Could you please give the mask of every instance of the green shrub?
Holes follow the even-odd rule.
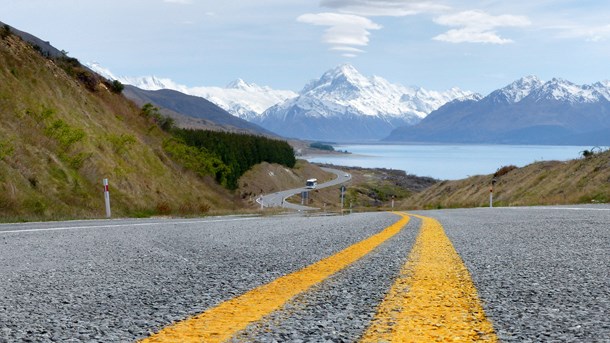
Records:
[[[2,160],[7,157],[12,156],[14,152],[14,148],[12,144],[10,142],[6,141],[0,141],[0,160]]]
[[[72,169],[79,170],[84,164],[84,162],[92,156],[92,153],[80,152],[76,154],[67,158],[67,161],[69,165]]]
[[[210,176],[214,178],[223,185],[228,186],[227,181],[227,176],[230,172],[230,168],[225,165],[218,157],[208,152],[206,149],[187,145],[181,140],[174,138],[164,140],[163,145],[164,150],[174,159],[184,167],[195,172],[201,176]]]
[[[10,26],[9,26],[5,24],[5,25],[2,26],[2,28],[0,28],[0,37],[1,39],[5,39],[12,34],[12,32]]]
[[[54,138],[64,150],[68,150],[73,144],[80,141],[85,137],[85,133],[82,129],[78,128],[73,128],[66,123],[62,119],[57,119],[50,124],[45,130],[45,134],[50,137]]]
[[[111,86],[110,88],[112,92],[119,94],[124,90],[124,86],[120,81],[116,80],[115,80],[110,84]]]
[[[124,134],[118,135],[110,134],[106,137],[111,144],[114,152],[118,154],[122,154],[128,151],[129,147],[136,142],[136,138],[132,135]]]
[[[164,131],[169,132],[173,130],[175,126],[175,122],[174,119],[168,116],[165,116],[160,113],[159,109],[150,103],[146,103],[141,109],[140,114],[146,118],[151,120],[160,128]]]

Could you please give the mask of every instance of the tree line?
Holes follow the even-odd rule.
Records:
[[[232,189],[236,189],[238,179],[253,166],[261,162],[276,163],[283,165],[290,168],[294,167],[296,160],[293,149],[287,142],[268,138],[267,137],[244,134],[203,130],[174,128],[172,131],[173,136],[191,147],[203,149],[219,158],[227,168],[224,168],[220,174],[215,175],[217,180],[222,183],[228,188]]]

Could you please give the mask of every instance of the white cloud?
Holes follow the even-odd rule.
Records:
[[[600,26],[575,26],[559,28],[563,31],[560,35],[561,38],[577,38],[584,39],[589,42],[598,42],[605,41],[610,39],[610,25],[604,25]]]
[[[363,53],[364,51],[364,50],[352,47],[339,46],[337,47],[332,47],[331,50],[344,52],[357,53]]]
[[[450,9],[449,7],[432,1],[422,0],[321,0],[320,5],[324,7],[336,9],[344,13],[348,13],[366,16],[391,16],[396,17],[412,15],[423,13],[437,12]]]
[[[498,35],[494,28],[505,27],[523,27],[531,24],[530,20],[525,16],[505,15],[493,16],[482,11],[473,10],[440,16],[434,19],[434,22],[440,25],[454,27],[459,27],[450,30],[433,38],[435,40],[456,43],[480,43],[505,44],[513,42],[511,39],[503,38]]]
[[[355,47],[360,47],[367,46],[369,42],[370,30],[378,30],[383,28],[369,19],[364,17],[350,14],[332,13],[320,13],[316,14],[305,14],[298,17],[296,21],[318,26],[328,26],[322,38],[323,42],[332,46],[332,50],[347,52],[342,55],[348,57],[355,57],[357,52],[358,54],[364,51]]]

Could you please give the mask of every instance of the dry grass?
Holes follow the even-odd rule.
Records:
[[[139,108],[122,96],[112,93],[100,84],[95,92],[89,91],[52,62],[38,55],[32,48],[12,35],[0,41],[0,120],[3,124],[0,128],[0,221],[15,220],[42,220],[72,218],[93,218],[104,216],[102,185],[102,178],[109,178],[113,215],[118,216],[140,216],[154,214],[203,214],[215,210],[232,210],[240,206],[237,198],[210,179],[204,179],[186,171],[170,160],[160,145],[167,135],[139,115]]]
[[[496,176],[497,182],[494,188],[494,206],[520,206],[588,203],[605,203],[610,201],[610,150],[590,157],[564,162],[552,161],[534,163],[522,168],[509,168]],[[488,206],[491,181],[494,175],[473,176],[467,179],[454,181],[445,181],[436,185],[401,202],[401,208],[447,208]]]

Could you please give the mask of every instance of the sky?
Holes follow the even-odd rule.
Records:
[[[133,77],[155,75],[189,86],[224,86],[237,78],[278,89],[300,90],[308,81],[319,77],[327,70],[348,62],[366,76],[376,75],[395,83],[435,90],[444,90],[454,87],[486,94],[524,76],[535,75],[545,81],[557,76],[582,85],[610,79],[610,1],[594,0],[481,0],[184,0],[0,0],[0,21],[35,35],[83,62],[96,62],[116,75]]]

